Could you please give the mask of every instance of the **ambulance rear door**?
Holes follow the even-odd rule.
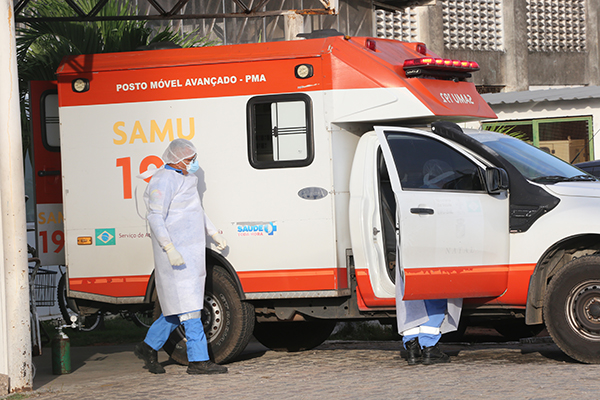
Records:
[[[31,81],[30,87],[31,121],[32,125],[35,183],[37,249],[42,265],[64,265],[65,261],[61,171],[61,162],[58,109],[58,98],[56,82],[48,81]]]

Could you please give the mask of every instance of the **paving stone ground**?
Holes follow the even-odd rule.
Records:
[[[185,367],[171,362],[163,351],[159,359],[168,373],[154,376],[142,368],[143,363],[133,355],[133,345],[72,348],[73,373],[57,376],[51,374],[50,356],[46,354],[34,360],[38,369],[31,398],[68,400],[75,399],[265,399],[477,399],[600,399],[600,365],[584,365],[567,358],[550,340],[540,340],[533,343],[518,343],[443,344],[442,348],[452,356],[451,364],[409,367],[400,355],[398,342],[363,342],[329,341],[311,351],[296,353],[283,353],[270,351],[256,343],[250,345],[241,360],[228,364],[229,374],[206,376],[189,376]]]

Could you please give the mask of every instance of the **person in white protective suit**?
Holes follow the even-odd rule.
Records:
[[[422,363],[426,365],[451,362],[449,356],[440,349],[438,343],[443,333],[457,330],[462,307],[462,299],[404,300],[404,282],[399,260],[396,259],[396,303],[398,332],[403,338],[403,344],[407,352],[406,358],[409,365],[414,365]]]
[[[147,207],[147,220],[150,225],[155,266],[155,280],[162,313],[149,329],[144,341],[136,346],[134,351],[137,357],[143,359],[150,372],[157,374],[166,372],[164,368],[157,360],[157,351],[161,349],[175,328],[183,323],[187,341],[187,352],[189,364],[187,374],[203,374],[226,373],[228,368],[214,363],[209,358],[206,338],[201,319],[201,311],[203,307],[206,274],[205,257],[206,234],[211,236],[217,245],[217,249],[222,250],[226,247],[226,242],[206,215],[201,204],[197,188],[198,178],[193,174],[199,169],[196,149],[190,141],[183,139],[174,139],[163,154],[164,167],[154,172],[143,196]]]
[[[406,358],[409,365],[415,365],[421,363],[426,365],[451,362],[449,356],[440,349],[438,343],[443,333],[457,330],[462,306],[462,299],[403,300],[404,294],[404,275],[402,265],[399,258],[401,247],[397,245],[396,274],[396,301],[398,332],[403,338],[403,344],[407,352]],[[423,180],[425,188],[443,188],[451,179],[454,173],[449,164],[440,159],[433,159],[426,162],[423,167]]]

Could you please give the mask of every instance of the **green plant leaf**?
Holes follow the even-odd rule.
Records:
[[[17,30],[17,59],[19,75],[19,86],[21,103],[24,156],[31,144],[31,136],[29,119],[30,113],[28,98],[28,82],[34,80],[55,80],[57,68],[64,57],[70,55],[133,51],[151,43],[164,42],[171,42],[182,47],[196,47],[217,45],[217,43],[199,35],[197,31],[182,35],[168,26],[155,31],[144,21],[119,20],[115,21],[57,22],[36,19],[20,25]],[[38,18],[49,17],[72,17],[77,15],[64,0],[38,0],[28,3],[22,13],[24,17]],[[131,2],[109,0],[98,16],[122,16],[133,15],[135,10]],[[75,3],[86,13],[89,13],[99,0],[80,0]]]
[[[523,141],[529,142],[529,139],[526,134],[520,131],[515,131],[515,125],[495,124],[486,124],[481,128],[484,130],[503,134],[519,139]]]

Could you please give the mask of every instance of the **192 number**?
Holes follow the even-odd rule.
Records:
[[[132,199],[132,180],[131,157],[125,157],[116,159],[116,166],[122,168],[123,186],[123,193],[124,199]],[[139,166],[139,173],[141,174],[147,171],[150,165],[156,166],[156,168],[160,168],[163,164],[162,159],[157,156],[151,155],[144,158],[141,162]],[[150,178],[146,178],[145,181],[149,182]]]
[[[51,235],[51,239],[52,243],[56,246],[54,253],[59,253],[63,250],[64,246],[64,234],[62,230],[54,230]],[[42,239],[42,253],[48,253],[48,231],[40,231],[39,234]]]

